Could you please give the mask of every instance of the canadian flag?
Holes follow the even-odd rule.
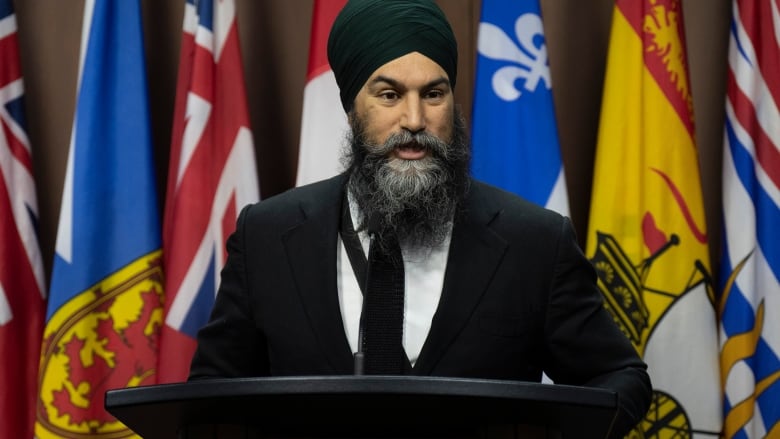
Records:
[[[307,79],[304,95],[300,144],[296,185],[303,185],[334,176],[341,170],[340,165],[341,148],[348,128],[347,118],[340,103],[339,89],[327,58],[327,43],[331,27],[336,17],[345,4],[347,0],[315,0],[313,12]]]

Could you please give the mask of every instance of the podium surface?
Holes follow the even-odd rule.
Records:
[[[523,382],[473,379],[398,376],[325,376],[321,377],[280,377],[202,380],[193,382],[111,390],[106,393],[105,404],[108,411],[143,438],[224,437],[213,433],[197,433],[213,431],[213,425],[244,427],[235,437],[271,437],[276,438],[309,437],[432,437],[491,437],[484,432],[512,429],[514,425],[534,426],[545,437],[603,438],[607,436],[617,409],[617,395],[609,390]]]

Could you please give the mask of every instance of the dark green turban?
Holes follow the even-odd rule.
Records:
[[[350,0],[337,17],[331,29],[328,44],[328,59],[339,87],[342,104],[346,112],[351,110],[355,97],[373,72],[384,64],[412,52],[419,52],[437,63],[448,74],[451,87],[455,86],[457,70],[457,44],[451,28],[444,14],[432,0]]]

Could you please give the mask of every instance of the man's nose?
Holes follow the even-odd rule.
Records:
[[[413,133],[419,132],[425,130],[425,120],[423,103],[419,96],[412,94],[410,94],[407,98],[405,103],[404,112],[401,118],[401,127]]]

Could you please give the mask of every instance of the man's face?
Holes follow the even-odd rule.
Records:
[[[432,248],[444,242],[449,232],[449,226],[468,185],[469,146],[462,117],[455,109],[453,95],[447,75],[437,63],[415,52],[389,62],[375,71],[356,97],[350,119],[352,131],[344,162],[350,170],[349,191],[360,209],[359,230],[366,228],[370,217],[377,230],[392,230],[402,243],[419,248]]]
[[[447,143],[451,142],[453,130],[454,99],[447,74],[438,64],[418,52],[412,52],[385,64],[373,73],[355,98],[353,116],[361,119],[367,143],[376,145],[383,144],[392,134],[407,131],[411,133],[425,132],[434,136]],[[389,159],[417,160],[426,157],[431,151],[411,145],[400,145],[391,151]]]

